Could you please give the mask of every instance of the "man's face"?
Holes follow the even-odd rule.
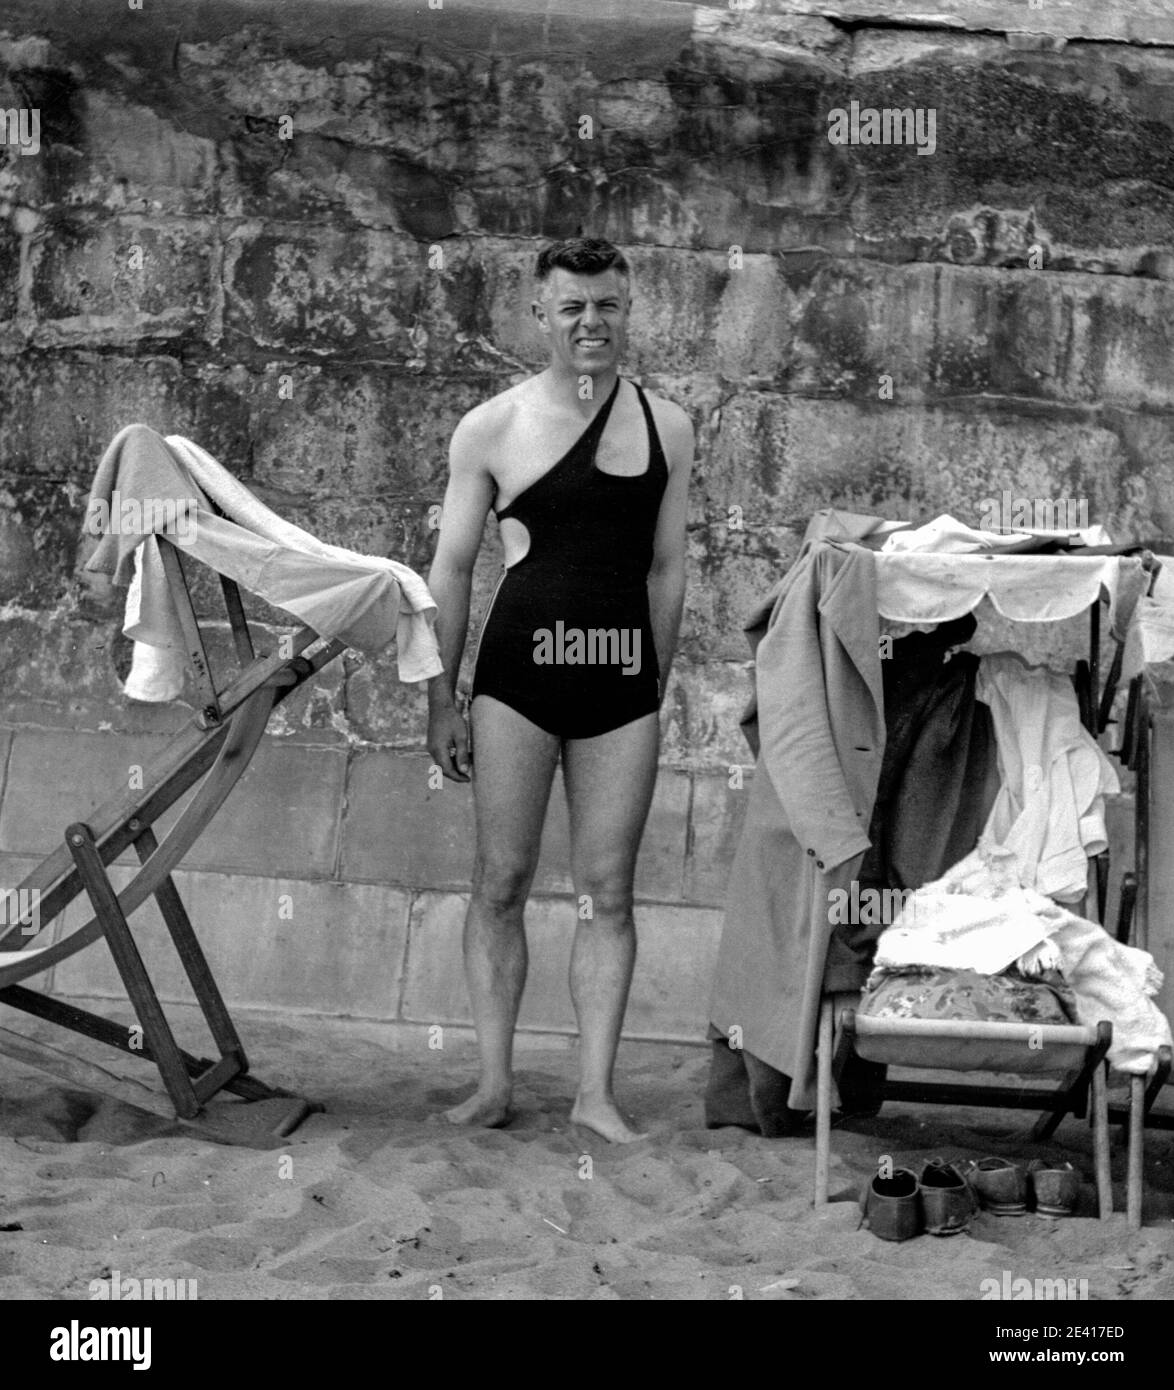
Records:
[[[592,377],[617,367],[625,351],[629,308],[629,292],[626,278],[613,269],[594,275],[583,275],[555,267],[532,307],[540,329],[548,337],[553,364],[560,364],[575,373]]]

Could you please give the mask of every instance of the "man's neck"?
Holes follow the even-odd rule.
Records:
[[[540,376],[544,393],[552,403],[578,412],[587,418],[591,418],[608,398],[614,388],[619,375],[617,370],[609,369],[596,375],[575,373],[571,368],[552,363]],[[584,395],[584,383],[590,381],[591,390],[590,395]]]

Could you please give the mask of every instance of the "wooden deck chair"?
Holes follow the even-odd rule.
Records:
[[[817,1081],[815,1205],[824,1205],[828,1198],[832,1089],[853,1053],[865,1061],[921,1070],[975,1071],[1055,1079],[1053,1087],[976,1085],[887,1079],[872,1086],[877,1100],[1034,1109],[1043,1111],[1031,1132],[1032,1140],[1047,1141],[1067,1114],[1091,1119],[1099,1216],[1105,1220],[1112,1212],[1109,1135],[1109,1117],[1128,1127],[1126,1206],[1129,1227],[1139,1229],[1142,1223],[1144,1135],[1148,1115],[1171,1072],[1171,1049],[1161,1047],[1152,1077],[1129,1076],[1129,1106],[1112,1110],[1107,1103],[1108,1051],[1113,1033],[1109,1023],[1070,1026],[941,1019],[928,1020],[872,1018],[847,1008],[837,1022],[834,1001],[826,996],[821,1004],[817,1042]],[[1149,849],[1149,744],[1141,676],[1132,681],[1121,757],[1139,775],[1136,799],[1136,873],[1123,876],[1116,937],[1127,942],[1133,913],[1143,916]],[[1089,607],[1089,659],[1077,663],[1074,682],[1083,724],[1095,737],[1106,728],[1120,679],[1124,642],[1118,637],[1103,689],[1100,682],[1101,601]],[[1110,860],[1106,851],[1092,859],[1092,886],[1082,909],[1104,923]],[[1114,551],[1140,550],[1152,593],[1161,562],[1143,547],[1115,547]]]
[[[116,794],[83,821],[64,827],[64,842],[27,876],[8,900],[36,907],[0,930],[0,1002],[156,1064],[177,1118],[192,1122],[222,1089],[257,1104],[216,1106],[221,1118],[232,1111],[235,1139],[263,1147],[293,1130],[316,1105],[250,1077],[245,1052],[171,876],[249,766],[275,704],[345,650],[344,642],[323,640],[307,626],[282,641],[283,654],[256,656],[237,584],[219,575],[240,670],[218,689],[191,599],[181,552],[160,534],[160,551],[183,632],[200,705],[192,720],[144,771],[142,790]],[[152,896],[156,901],[217,1049],[215,1061],[196,1057],[180,1050],[148,974],[128,919]],[[128,1028],[28,988],[24,982],[100,940],[107,943],[141,1028],[141,1046],[133,1046]],[[153,1092],[1,1027],[0,1053],[87,1086],[94,1085],[151,1109]],[[84,893],[95,915],[65,938],[38,950],[34,938]],[[141,863],[133,880],[119,893],[111,883],[106,867],[132,844]],[[199,788],[163,838],[156,839],[154,824],[199,782]]]

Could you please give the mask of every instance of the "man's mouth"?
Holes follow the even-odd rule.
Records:
[[[608,340],[604,338],[582,338],[576,341],[579,346],[590,348],[597,348],[606,345]]]

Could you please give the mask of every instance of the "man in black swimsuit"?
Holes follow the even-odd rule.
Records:
[[[630,307],[629,269],[619,250],[605,241],[577,238],[548,248],[539,256],[533,314],[550,347],[550,366],[466,414],[454,431],[438,547],[429,576],[445,673],[430,682],[428,750],[447,778],[473,782],[477,835],[473,884],[464,935],[465,965],[481,1057],[481,1079],[473,1097],[446,1113],[454,1124],[502,1125],[510,1115],[513,1034],[528,965],[522,912],[533,880],[554,771],[561,755],[571,829],[571,871],[579,910],[569,981],[581,1038],[580,1085],[570,1118],[617,1143],[639,1139],[615,1105],[613,1069],[636,952],[632,907],[635,861],[657,774],[658,711],[673,656],[683,603],[687,491],[694,436],[685,411],[618,378]],[[473,567],[491,506],[499,518],[505,566],[481,633],[468,727],[456,704],[456,680],[466,636]]]

